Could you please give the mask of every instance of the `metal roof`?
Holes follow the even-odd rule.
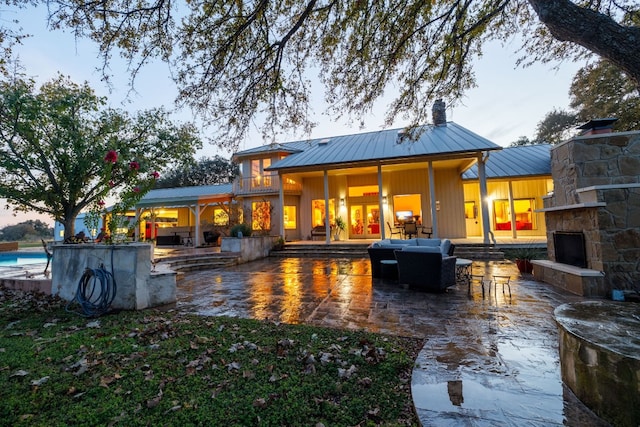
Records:
[[[288,148],[292,154],[273,164],[267,170],[275,170],[329,166],[336,166],[367,162],[373,163],[379,161],[388,162],[419,157],[444,157],[454,155],[471,155],[478,152],[490,150],[500,150],[502,147],[452,122],[442,126],[427,125],[416,127],[410,137],[406,134],[404,128],[383,130],[365,133],[323,138],[279,144],[239,152],[234,157],[263,152],[281,151]],[[401,137],[407,135],[406,139]]]
[[[285,143],[280,143],[263,145],[234,153],[231,160],[236,160],[242,157],[253,157],[257,154],[262,154],[278,152],[293,153],[299,152],[309,147],[309,140],[300,141]]]
[[[533,145],[519,146],[504,148],[503,150],[492,152],[490,155],[485,167],[487,179],[498,178],[551,175],[551,160],[550,151],[552,146],[548,144],[537,144]],[[477,163],[462,174],[462,180],[473,180],[478,179],[478,174]]]
[[[138,207],[145,206],[153,206],[157,205],[168,206],[181,206],[195,204],[200,200],[204,199],[227,198],[232,197],[232,184],[221,184],[217,185],[196,186],[169,188],[153,189],[146,194],[137,205]]]

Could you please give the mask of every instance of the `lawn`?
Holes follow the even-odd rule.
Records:
[[[82,317],[64,310],[64,303],[55,299],[0,288],[0,424],[5,425],[53,426],[70,425],[163,425],[176,426],[199,425],[329,426],[418,425],[410,396],[410,378],[413,362],[423,344],[420,340],[369,333],[223,317],[199,317],[152,310],[112,313],[96,319]]]

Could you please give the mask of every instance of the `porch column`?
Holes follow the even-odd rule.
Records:
[[[434,177],[433,162],[429,160],[428,165],[429,191],[430,205],[431,209],[432,229],[432,237],[437,239],[438,235],[437,211],[436,207],[435,186]]]
[[[283,188],[284,186],[284,182],[283,175],[280,173],[278,174],[280,183],[279,184],[279,204],[280,222],[279,227],[280,231],[280,235],[284,240],[285,236],[284,211],[284,192]]]
[[[379,162],[378,167],[378,171],[379,205],[379,224],[381,235],[381,239],[385,239],[386,237],[385,224],[384,209],[382,189],[383,189],[382,184],[382,178],[381,165]]]
[[[200,224],[200,214],[199,205],[196,201],[196,205],[188,206],[189,211],[193,213],[195,217],[195,236],[192,237],[192,242],[194,246],[195,247],[199,246],[199,240],[200,242],[199,236]],[[190,228],[190,220],[188,224],[189,230]]]
[[[326,235],[325,242],[328,246],[330,244],[331,234],[330,220],[329,211],[329,191],[328,176],[328,172],[325,168],[324,173],[324,185],[325,207],[325,231]]]
[[[510,206],[510,220],[511,224],[512,236],[515,240],[517,238],[516,221],[515,211],[515,207],[513,195],[512,181],[510,179],[508,182],[508,198]]]
[[[141,214],[142,209],[136,207],[135,210],[135,219],[134,240],[137,242],[141,241],[140,240],[140,223],[139,219]]]
[[[489,237],[491,232],[490,230],[489,215],[488,205],[489,201],[488,199],[485,167],[485,163],[488,158],[488,153],[485,158],[484,153],[478,153],[478,172],[480,191],[482,223],[484,243],[490,245],[490,241]],[[495,237],[494,239],[493,238],[495,244]]]

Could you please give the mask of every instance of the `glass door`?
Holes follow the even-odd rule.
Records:
[[[349,237],[354,239],[363,238],[380,238],[380,222],[379,209],[378,205],[370,204],[372,205],[351,205],[349,212]]]

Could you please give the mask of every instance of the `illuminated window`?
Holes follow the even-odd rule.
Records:
[[[468,219],[476,219],[477,217],[477,209],[475,201],[466,201],[464,205],[465,209],[465,218]]]
[[[271,228],[270,222],[271,220],[271,210],[272,210],[270,202],[266,201],[259,202],[252,202],[252,229],[258,231],[269,231]]]
[[[516,230],[531,230],[535,228],[533,212],[535,208],[535,199],[515,199],[514,203]],[[511,230],[511,213],[509,200],[501,199],[499,200],[495,200],[493,204],[494,212],[494,222],[496,230]]]
[[[252,187],[271,187],[271,172],[265,172],[264,169],[268,168],[271,164],[271,159],[257,159],[251,160],[251,177]]]
[[[312,201],[312,223],[313,227],[317,226],[321,226],[325,225],[325,203],[324,199],[316,199]],[[329,199],[329,216],[330,224],[333,224],[335,220],[335,199]]]
[[[297,216],[297,211],[296,206],[284,206],[283,220],[284,222],[284,228],[288,230],[295,229],[297,228],[297,224],[296,220]]]
[[[262,159],[262,168],[263,182],[263,186],[268,187],[272,186],[271,185],[271,172],[265,172],[264,169],[268,168],[271,164],[271,159]]]
[[[213,221],[215,225],[224,226],[229,224],[229,216],[227,211],[222,208],[214,208],[213,215]]]

